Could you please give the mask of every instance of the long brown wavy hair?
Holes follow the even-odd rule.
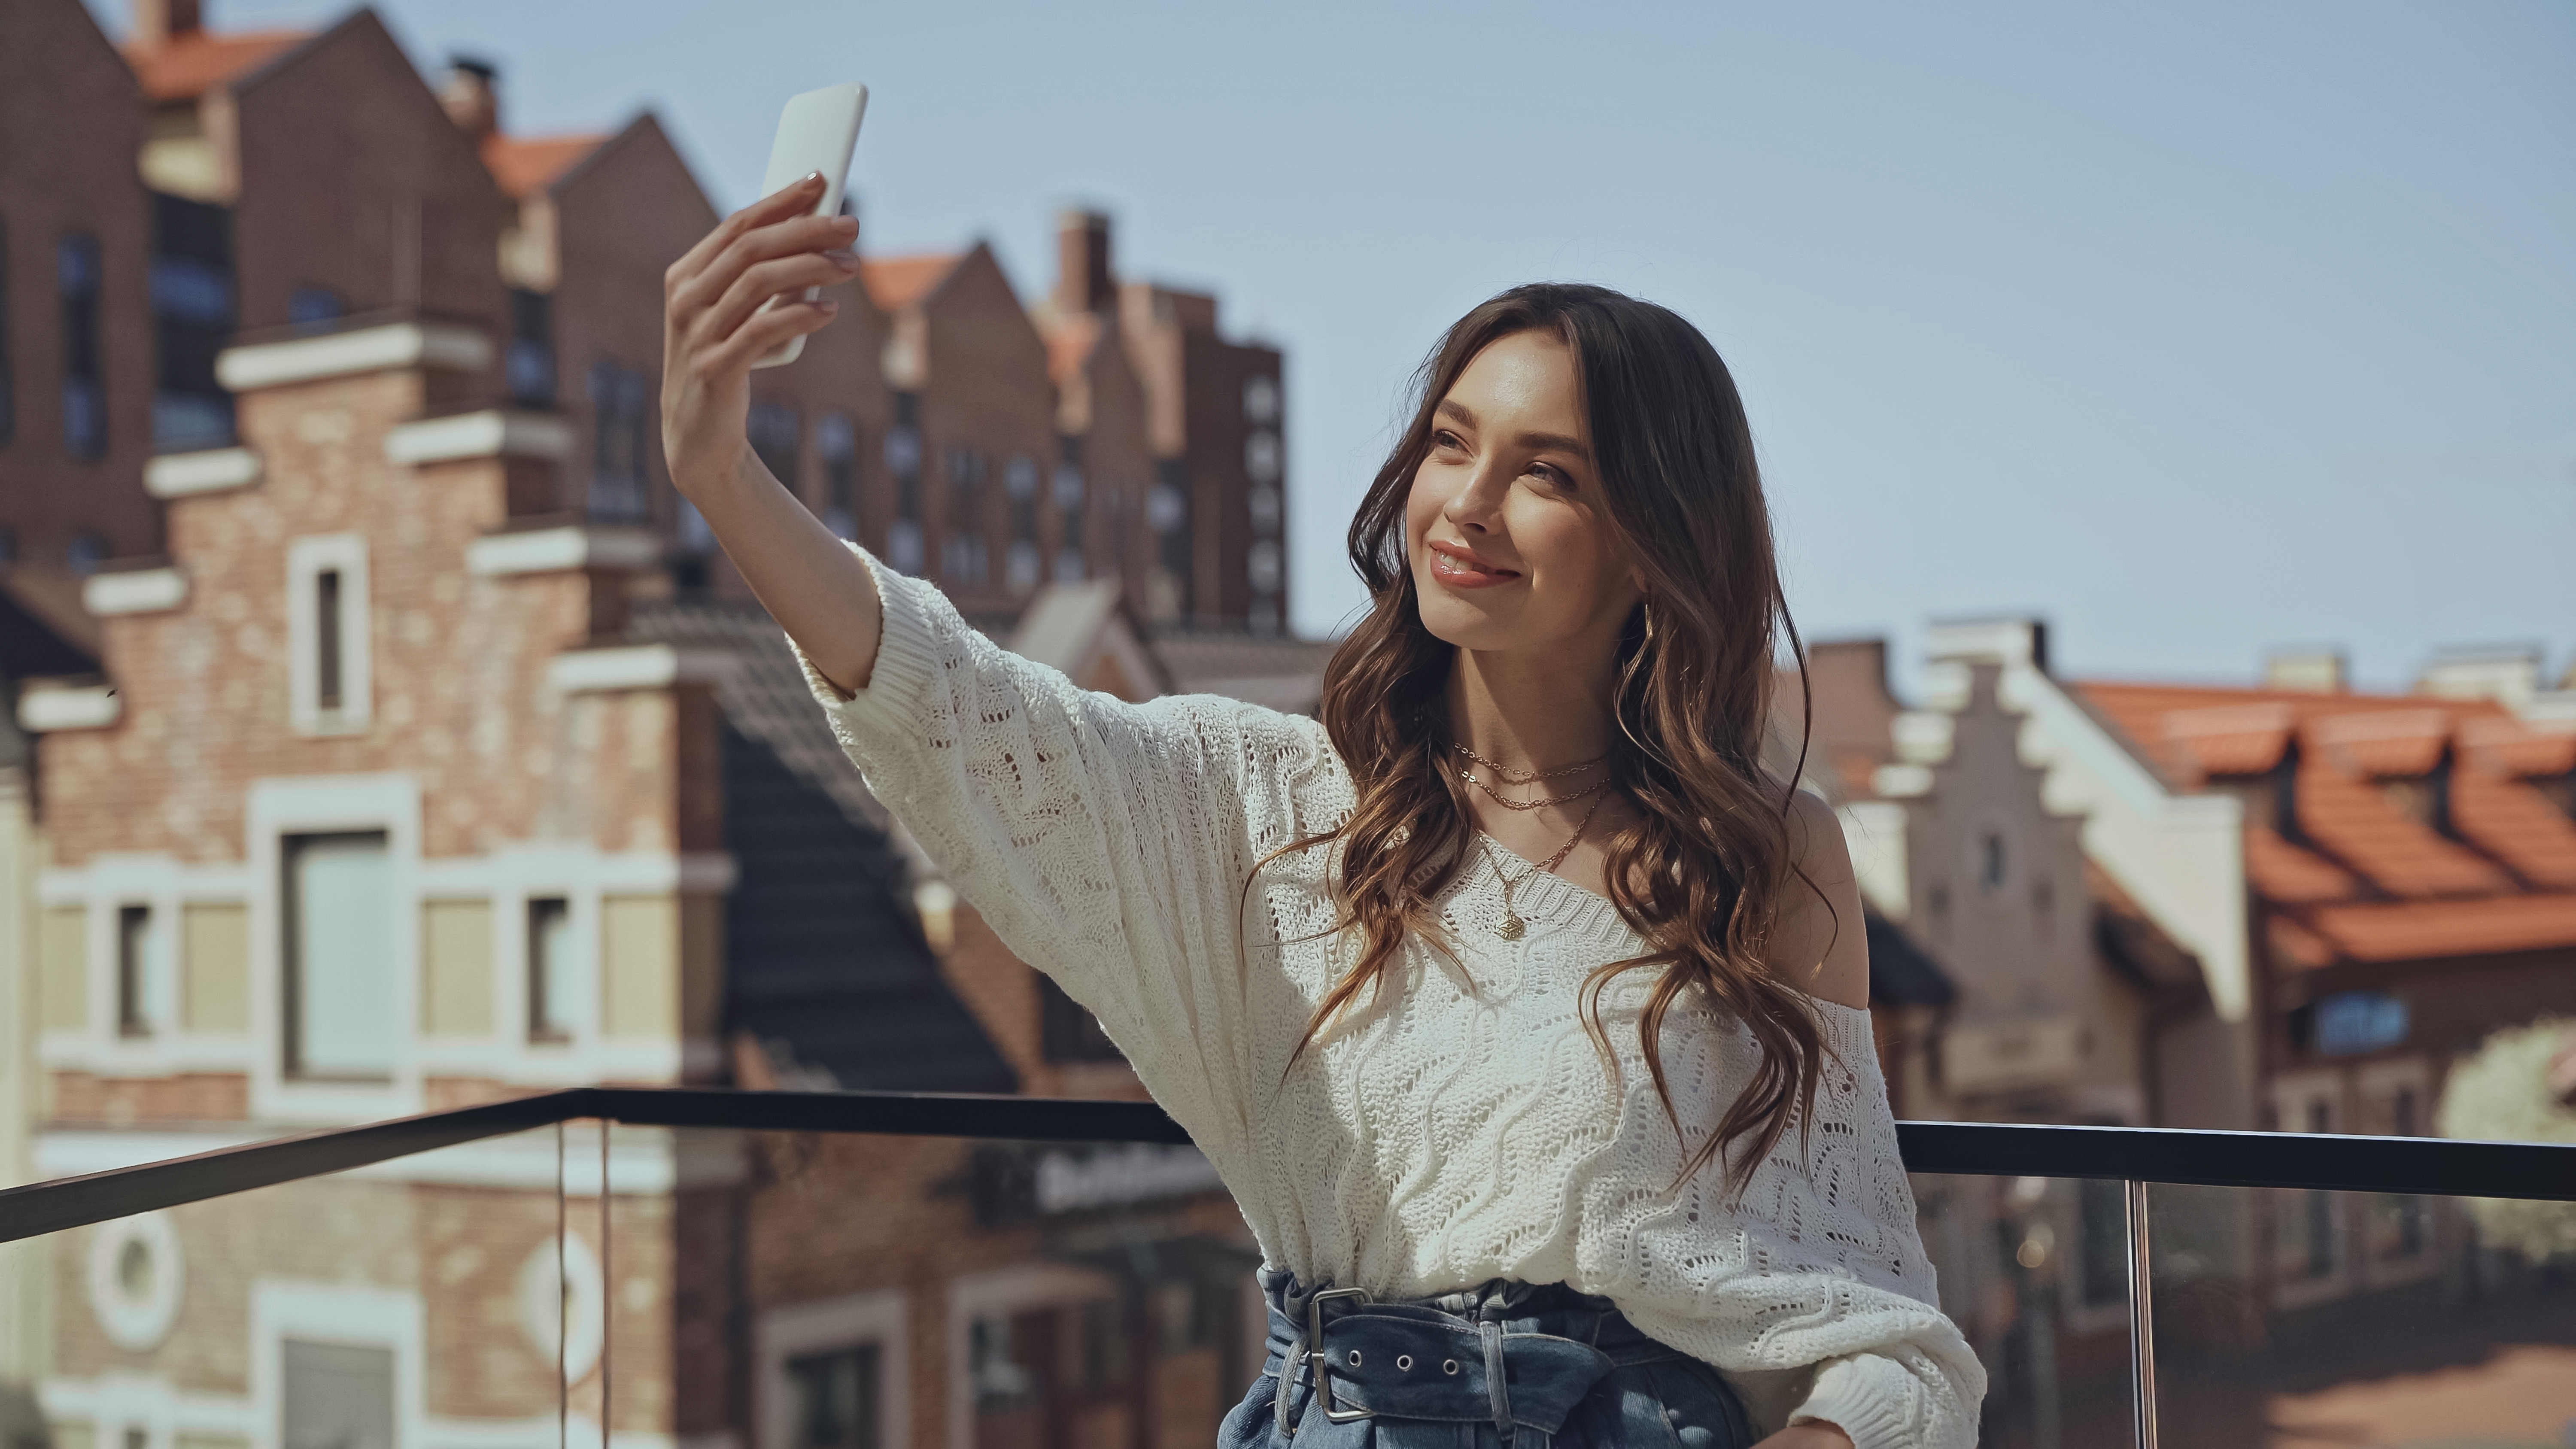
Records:
[[[1348,532],[1349,556],[1373,597],[1370,613],[1336,650],[1326,670],[1319,714],[1356,784],[1357,807],[1339,827],[1288,846],[1290,851],[1337,840],[1339,928],[1361,931],[1361,958],[1318,1004],[1299,1052],[1363,992],[1379,992],[1409,933],[1446,943],[1432,898],[1474,850],[1472,804],[1447,762],[1452,739],[1445,695],[1456,651],[1423,626],[1407,550],[1406,504],[1416,470],[1431,450],[1435,408],[1479,351],[1524,330],[1550,333],[1569,347],[1577,367],[1600,486],[1585,502],[1646,587],[1617,647],[1612,785],[1637,807],[1638,818],[1606,841],[1609,896],[1650,950],[1594,969],[1581,990],[1584,1024],[1616,1071],[1600,1016],[1600,991],[1624,971],[1661,968],[1638,1023],[1644,1055],[1667,1116],[1686,1142],[1657,1043],[1667,1014],[1693,992],[1744,1022],[1762,1048],[1755,1077],[1686,1162],[1685,1178],[1716,1156],[1728,1177],[1768,1156],[1793,1120],[1806,1121],[1821,1066],[1823,1039],[1812,1004],[1765,964],[1787,890],[1813,887],[1797,864],[1788,825],[1799,763],[1786,781],[1766,776],[1761,757],[1781,642],[1803,663],[1803,649],[1786,608],[1748,420],[1730,373],[1703,334],[1671,310],[1594,285],[1530,284],[1494,296],[1452,326],[1416,374],[1413,419],[1377,474]]]

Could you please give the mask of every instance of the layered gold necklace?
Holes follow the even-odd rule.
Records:
[[[1461,768],[1458,775],[1503,808],[1521,811],[1568,804],[1598,795],[1565,843],[1545,859],[1531,864],[1516,876],[1506,872],[1494,853],[1490,839],[1480,835],[1479,845],[1495,872],[1501,888],[1503,912],[1497,934],[1506,941],[1519,940],[1526,932],[1526,923],[1514,908],[1513,891],[1536,874],[1551,872],[1571,854],[1607,800],[1608,777],[1584,789],[1558,796],[1518,802],[1501,797],[1493,784],[1479,778],[1470,770]],[[1609,759],[1607,754],[1556,770],[1520,772],[1476,753],[1461,743],[1452,747],[1478,767],[1490,771],[1497,783],[1509,786],[1525,786],[1594,769]]]

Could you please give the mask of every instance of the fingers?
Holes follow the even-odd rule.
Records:
[[[806,287],[835,285],[857,275],[858,257],[844,250],[819,253],[801,253],[761,263],[742,273],[722,295],[706,306],[698,316],[692,331],[706,341],[717,342],[729,335],[770,298],[800,291]]]
[[[665,280],[674,286],[704,269],[708,263],[737,238],[755,229],[811,210],[826,188],[823,177],[816,171],[734,213],[714,228],[668,270]]]
[[[814,274],[809,270],[798,272],[793,279],[800,285],[829,285],[856,273],[856,258],[845,249],[855,238],[855,219],[834,217],[826,218],[797,218],[763,227],[737,237],[698,274],[685,280],[673,292],[668,306],[676,324],[695,331],[700,313],[721,308],[727,299],[740,297],[746,275],[763,266],[787,258],[812,258],[819,254],[843,258],[840,268]],[[748,308],[735,308],[721,323],[728,330]],[[762,296],[788,289],[783,280]]]
[[[709,374],[727,374],[737,370],[748,370],[751,363],[795,336],[813,333],[828,325],[838,310],[838,303],[830,298],[809,302],[800,299],[782,302],[775,307],[757,314],[722,343],[706,352],[704,366]]]

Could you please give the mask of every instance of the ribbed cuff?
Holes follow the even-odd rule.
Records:
[[[1899,1363],[1879,1355],[1863,1354],[1824,1362],[1820,1367],[1807,1399],[1787,1417],[1790,1425],[1817,1420],[1835,1425],[1851,1438],[1856,1449],[1920,1449],[1919,1415],[1909,1412],[1909,1402],[1924,1389]]]
[[[880,605],[881,635],[867,685],[849,697],[819,672],[792,639],[788,641],[815,699],[827,709],[868,725],[915,720],[938,673],[935,633],[929,611],[946,607],[931,585],[899,575],[854,542],[847,545],[871,571]],[[931,592],[931,599],[920,598],[921,592]]]

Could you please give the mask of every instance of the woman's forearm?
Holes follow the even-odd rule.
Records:
[[[779,344],[829,325],[838,302],[799,293],[851,281],[859,272],[854,218],[810,214],[825,189],[817,172],[729,217],[666,271],[666,316],[662,416],[665,455],[675,487],[695,505],[758,598],[827,680],[848,694],[866,686],[881,636],[881,607],[870,571],[771,474],[747,443],[748,371]]]
[[[881,639],[881,605],[872,571],[774,477],[747,443],[723,477],[697,480],[686,491],[758,599],[823,677],[847,695],[866,687]]]

